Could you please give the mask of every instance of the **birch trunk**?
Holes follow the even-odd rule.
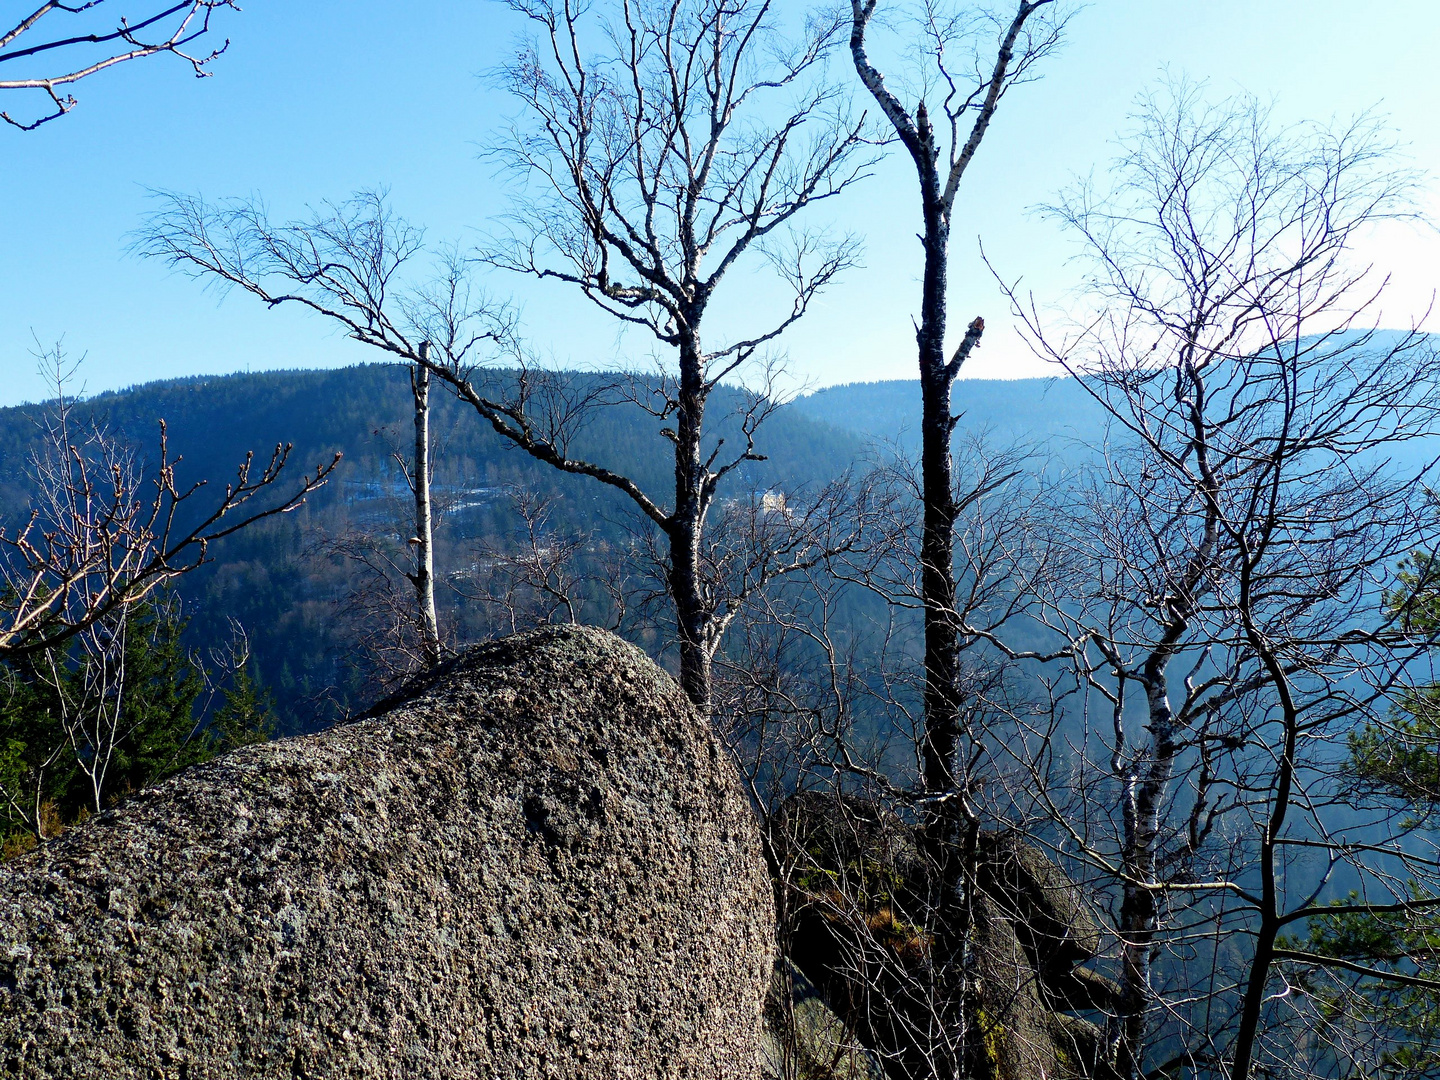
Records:
[[[410,373],[414,407],[415,444],[413,476],[416,564],[412,579],[416,592],[418,620],[425,657],[432,666],[441,660],[441,646],[435,602],[429,420],[430,370],[422,361],[428,359],[428,342],[420,345],[422,363],[416,364]]]

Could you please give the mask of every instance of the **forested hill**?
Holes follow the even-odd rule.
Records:
[[[293,443],[292,468],[310,469],[339,451],[345,455],[339,481],[315,499],[316,506],[363,497],[378,478],[392,476],[391,447],[405,447],[410,439],[410,396],[405,368],[395,365],[368,365],[327,371],[284,371],[169,380],[87,398],[76,411],[82,427],[94,420],[147,459],[154,456],[160,419],[167,423],[172,455],[183,455],[180,480],[224,481],[249,449],[266,456],[278,443]],[[593,482],[561,477],[510,447],[467,405],[442,392],[433,393],[437,483],[486,490],[515,485],[590,492]],[[783,410],[763,426],[759,448],[769,460],[746,464],[739,483],[755,488],[823,482],[854,459],[861,445],[855,438],[794,410]],[[666,425],[634,405],[596,409],[575,435],[573,449],[635,479],[645,489],[663,496],[670,476],[669,444],[659,432]],[[39,441],[39,419],[48,405],[0,409],[0,511],[9,516],[28,502],[25,487],[28,462]],[[707,421],[717,435],[736,443],[739,393],[722,388],[713,396]],[[482,393],[492,391],[509,373],[497,371],[476,380]],[[576,374],[568,378],[580,388],[605,376]]]
[[[251,449],[262,463],[278,443],[293,443],[288,484],[339,452],[344,456],[333,480],[300,510],[230,538],[210,551],[213,561],[177,586],[190,621],[189,642],[202,651],[225,637],[235,619],[249,636],[256,674],[274,696],[289,729],[311,728],[363,701],[370,689],[355,662],[355,628],[343,614],[365,568],[334,554],[336,540],[359,534],[375,539],[403,562],[407,491],[392,454],[408,455],[413,438],[408,372],[398,365],[372,365],[325,371],[282,371],[158,382],[82,400],[72,416],[72,436],[97,425],[153,466],[161,418],[165,422],[181,488],[200,480],[222,486]],[[439,569],[453,584],[451,625],[471,617],[463,589],[485,560],[479,549],[515,536],[519,522],[509,495],[521,489],[551,500],[550,526],[591,534],[597,543],[628,543],[645,527],[623,495],[588,478],[561,474],[513,448],[468,406],[441,390],[433,392]],[[767,460],[749,463],[730,477],[722,499],[779,488],[802,495],[854,464],[874,461],[877,445],[913,450],[918,426],[918,383],[900,380],[823,389],[779,410],[760,428],[756,448]],[[1097,441],[1103,430],[1099,409],[1077,386],[1053,380],[970,381],[957,385],[955,403],[966,414],[958,433],[987,431],[999,444],[1025,441],[1063,453],[1066,440]],[[663,504],[672,481],[673,460],[659,420],[633,404],[597,408],[574,433],[572,450],[633,478]],[[0,409],[0,523],[12,529],[34,504],[31,461],[41,444],[42,421],[53,405]],[[731,447],[743,446],[736,415],[743,395],[722,387],[712,398],[706,424]],[[605,375],[566,375],[575,390],[599,385]],[[211,500],[203,490],[192,503],[199,510]],[[484,378],[498,384],[510,375],[495,371]]]
[[[405,369],[394,365],[367,365],[327,371],[297,370],[167,380],[87,398],[77,411],[82,424],[95,420],[144,456],[154,456],[160,419],[167,421],[172,453],[182,455],[181,480],[227,479],[249,449],[265,455],[278,443],[293,443],[292,468],[309,469],[339,451],[345,455],[339,482],[314,500],[320,505],[364,497],[378,477],[392,476],[391,447],[406,445],[410,405]],[[832,386],[801,398],[772,417],[762,429],[758,448],[769,460],[748,465],[740,484],[752,488],[819,484],[856,460],[871,440],[911,447],[918,441],[919,388],[913,379]],[[957,433],[989,431],[1001,439],[1097,441],[1103,431],[1103,410],[1070,379],[964,380],[955,386],[954,405],[963,415]],[[488,490],[515,484],[590,492],[591,483],[562,477],[515,451],[467,406],[445,393],[436,393],[433,427],[440,445],[436,463],[439,484]],[[669,444],[659,433],[664,424],[632,405],[597,410],[575,439],[577,453],[594,455],[662,496],[669,482]],[[49,406],[0,408],[0,512],[8,517],[28,504],[27,465],[38,443],[40,416]],[[738,434],[721,418],[739,404],[739,395],[721,388],[708,416],[718,436]],[[575,375],[577,381],[604,377]]]
[[[372,365],[326,371],[285,371],[164,381],[84,399],[72,415],[72,439],[97,424],[153,467],[158,446],[159,420],[165,420],[180,487],[202,480],[222,486],[251,449],[262,463],[278,443],[294,443],[285,490],[339,450],[344,456],[333,480],[301,509],[234,536],[211,549],[212,562],[177,586],[190,622],[188,641],[200,651],[225,638],[234,618],[249,636],[255,673],[274,696],[288,730],[308,729],[360,703],[370,691],[355,664],[355,626],[346,624],[344,607],[364,569],[334,554],[334,540],[361,533],[403,554],[408,494],[391,453],[414,447],[407,369],[394,365]],[[514,449],[467,405],[438,389],[433,392],[439,571],[456,579],[474,571],[482,543],[503,543],[519,526],[508,494],[523,489],[551,500],[551,526],[593,533],[600,543],[624,542],[643,528],[625,496],[590,479],[561,474]],[[820,485],[864,455],[865,440],[792,409],[782,409],[761,427],[756,447],[768,460],[747,463],[732,474],[721,497],[735,497],[779,487],[792,491]],[[575,432],[572,449],[634,479],[663,504],[674,478],[670,444],[659,432],[666,424],[633,404],[599,408]],[[12,531],[34,504],[31,461],[42,444],[42,421],[53,405],[0,409],[0,524]],[[712,396],[706,424],[731,447],[744,448],[736,413],[743,396],[723,387]],[[570,386],[582,390],[605,376],[572,375]],[[214,499],[204,490],[191,503],[198,510]],[[499,382],[509,376],[495,371],[481,380]]]
[[[223,639],[236,619],[250,639],[256,674],[273,695],[290,730],[312,727],[364,701],[370,690],[355,661],[356,625],[346,623],[345,607],[364,568],[334,553],[337,538],[366,535],[404,562],[408,492],[392,454],[408,455],[413,439],[408,372],[398,365],[372,365],[325,371],[285,371],[164,381],[86,399],[75,408],[73,432],[82,432],[92,421],[153,465],[160,420],[165,420],[181,486],[201,480],[222,486],[251,449],[263,462],[278,442],[294,443],[287,487],[338,451],[345,455],[333,481],[299,510],[228,539],[210,551],[213,561],[177,586],[190,622],[190,644],[203,649]],[[550,501],[549,527],[591,536],[590,546],[628,544],[647,528],[623,495],[589,478],[561,474],[514,449],[472,410],[442,390],[433,393],[439,568],[450,584],[451,626],[470,620],[475,604],[465,594],[486,562],[483,546],[509,543],[520,530],[510,493],[524,490]],[[721,498],[743,497],[778,487],[801,496],[857,463],[863,468],[892,446],[912,455],[918,446],[919,392],[914,380],[841,385],[810,394],[777,411],[760,429],[756,447],[768,460],[747,464],[731,476]],[[997,446],[1026,443],[1040,451],[1037,460],[1075,455],[1106,440],[1103,410],[1073,380],[962,381],[955,386],[954,406],[962,415],[956,439],[983,433]],[[573,449],[633,478],[663,504],[672,482],[671,445],[660,432],[665,423],[632,404],[598,408],[574,434]],[[34,504],[30,462],[41,445],[41,422],[51,405],[0,409],[0,524],[12,531]],[[735,414],[743,396],[723,387],[713,396],[706,424],[731,447],[742,445]],[[602,375],[566,375],[573,389],[599,384]],[[1395,448],[1397,458],[1430,452],[1424,442]],[[193,504],[204,507],[211,493],[202,491]],[[472,624],[465,633],[488,632]]]

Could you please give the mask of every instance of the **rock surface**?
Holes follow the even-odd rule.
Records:
[[[930,1075],[956,1048],[935,1035],[937,1019],[948,1034],[957,1030],[963,1005],[956,962],[944,960],[944,930],[958,914],[937,899],[939,879],[926,864],[914,828],[871,800],[818,792],[793,796],[770,823],[784,874],[791,958],[858,1042],[873,1052],[891,1080]],[[1099,1021],[1113,1013],[1120,988],[1106,976],[1077,965],[1096,956],[1102,930],[1088,911],[1080,888],[1042,852],[1015,833],[982,831],[976,839],[976,887],[973,906],[974,1013],[985,1074],[999,1080],[1109,1080],[1114,1074]]]
[[[818,988],[794,965],[783,961],[777,964],[766,1009],[767,1029],[761,1080],[884,1080],[884,1074],[872,1051],[863,1046],[847,1024],[829,1007]]]
[[[600,631],[551,627],[472,650],[378,714],[317,735],[248,748],[189,771],[70,831],[42,850],[0,867],[0,1073],[51,1078],[329,1078],[730,1077],[755,1075],[773,942],[772,896],[755,825],[725,753],[673,682],[637,650]]]

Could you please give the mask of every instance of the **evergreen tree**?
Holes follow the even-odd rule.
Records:
[[[77,771],[54,710],[54,695],[36,676],[34,661],[0,663],[0,838],[7,856],[29,847],[38,828],[43,830],[47,822],[58,826],[60,814],[56,807]]]
[[[1338,914],[1310,920],[1304,950],[1350,964],[1336,973],[1345,979],[1318,996],[1330,1002],[1334,1020],[1357,1031],[1362,1027],[1374,1032],[1382,1044],[1373,1055],[1374,1071],[1362,1067],[1357,1074],[1403,1080],[1437,1080],[1440,1076],[1440,897],[1412,880],[1408,903],[1396,909]],[[1413,688],[1400,695],[1385,723],[1371,723],[1351,736],[1349,768],[1360,790],[1388,801],[1411,815],[1410,825],[1430,821],[1440,814],[1440,684]],[[1403,610],[1412,630],[1433,633],[1440,630],[1440,589],[1434,585],[1440,564],[1434,555],[1417,554],[1401,569],[1398,588],[1386,599],[1389,606]],[[1360,895],[1354,892],[1336,907],[1364,905]]]
[[[208,746],[213,753],[222,753],[242,746],[265,742],[274,737],[278,727],[271,696],[268,690],[258,684],[251,674],[248,660],[239,665],[223,697],[222,703],[212,716],[207,727]]]
[[[163,597],[139,606],[131,616],[124,649],[125,678],[119,737],[108,783],[109,801],[157,782],[214,754],[200,729],[195,707],[205,684],[203,677],[181,641],[187,622],[174,598]]]
[[[126,612],[124,625],[107,629],[118,648],[87,650],[73,640],[62,649],[0,664],[0,854],[7,856],[24,850],[95,810],[229,749],[272,738],[277,725],[269,695],[255,680],[246,664],[239,665],[213,714],[207,717],[199,702],[208,678],[199,661],[188,653],[183,642],[187,622],[174,595],[155,595]],[[85,689],[98,684],[111,688],[102,698]],[[104,723],[95,723],[95,710],[112,709]],[[104,769],[95,767],[103,754]]]
[[[1351,768],[1356,777],[1369,788],[1405,804],[1412,812],[1428,818],[1440,810],[1440,684],[1408,689],[1397,701],[1390,722],[1383,725],[1371,724],[1350,739]],[[1440,563],[1434,555],[1416,554],[1400,572],[1400,588],[1386,599],[1392,606],[1407,603],[1406,619],[1412,631],[1440,636],[1440,588],[1433,584],[1440,576]]]

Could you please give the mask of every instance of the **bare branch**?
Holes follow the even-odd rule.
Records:
[[[23,131],[32,130],[69,112],[78,102],[63,89],[113,66],[159,54],[174,55],[187,63],[196,77],[208,77],[208,66],[228,48],[228,40],[207,52],[192,51],[192,45],[211,34],[211,20],[219,8],[239,9],[233,0],[183,0],[158,9],[151,7],[137,16],[123,14],[105,29],[86,29],[95,24],[92,15],[108,0],[91,0],[70,4],[48,0],[7,29],[0,29],[0,91],[35,91],[47,100],[47,111],[32,119],[17,118],[7,111],[0,111],[0,120]],[[74,16],[78,24],[72,33],[57,29],[58,36],[42,37],[47,29],[58,24],[53,16]]]

